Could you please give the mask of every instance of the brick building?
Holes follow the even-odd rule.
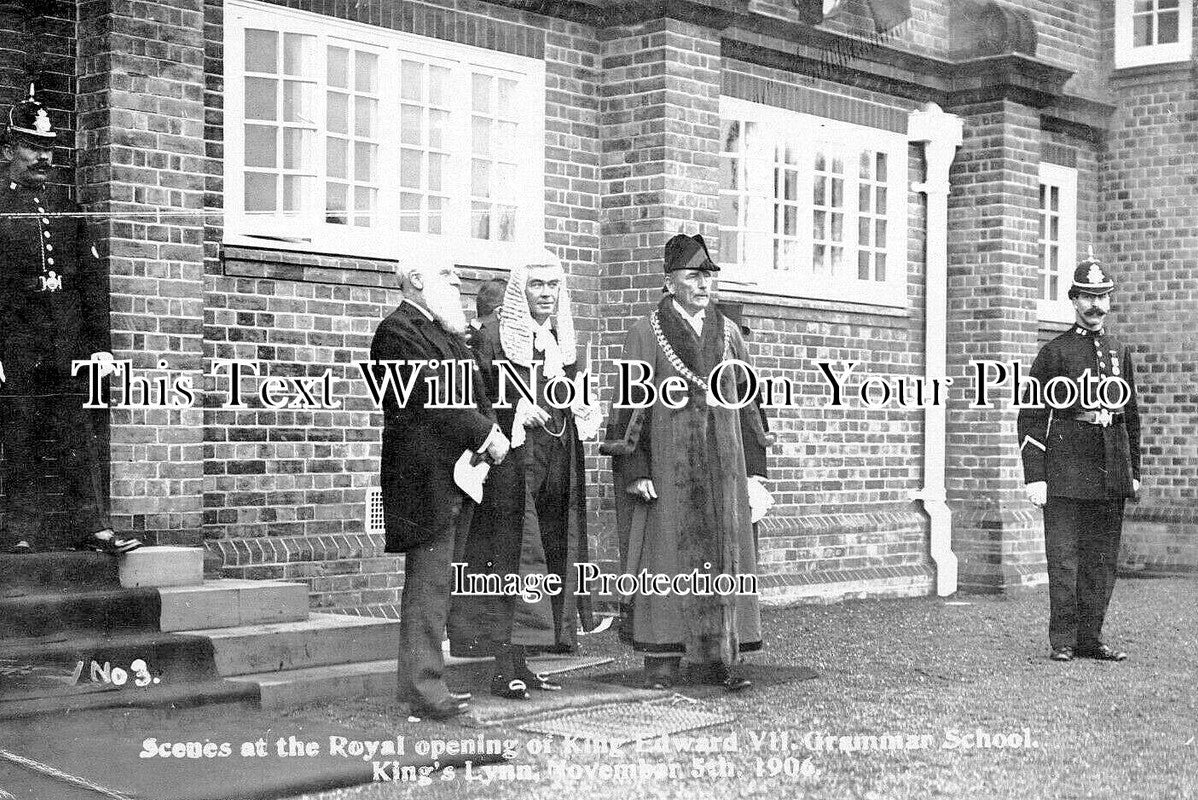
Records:
[[[770,459],[777,506],[763,527],[761,559],[770,600],[1002,590],[1045,580],[1039,515],[1023,498],[1013,410],[1001,399],[990,409],[969,408],[972,359],[1027,360],[1073,317],[1065,297],[1071,265],[1092,246],[1121,279],[1113,327],[1135,346],[1145,423],[1144,502],[1130,509],[1125,557],[1132,567],[1193,569],[1198,563],[1198,408],[1194,396],[1198,237],[1191,219],[1198,184],[1198,91],[1193,64],[1193,0],[1010,0],[731,0],[429,0],[78,0],[27,0],[0,5],[0,81],[14,101],[33,79],[68,129],[60,174],[99,222],[110,270],[115,348],[143,375],[191,378],[197,402],[177,408],[122,408],[111,411],[111,506],[117,524],[165,543],[205,544],[212,569],[230,576],[291,578],[309,583],[313,607],[393,616],[399,583],[398,558],[383,555],[372,507],[382,422],[353,363],[364,358],[376,323],[395,305],[394,254],[448,247],[472,285],[501,272],[530,247],[549,246],[567,263],[581,338],[594,343],[607,399],[622,331],[659,296],[661,247],[673,232],[703,233],[722,267],[721,300],[741,308],[761,373],[794,381],[792,402],[771,414],[780,440]],[[953,377],[941,407],[867,406],[854,394],[866,378]],[[253,394],[266,377],[317,378],[327,371],[339,408],[272,408]],[[590,515],[601,555],[614,557],[607,464],[590,450]],[[215,366],[224,358],[256,362],[239,407]],[[854,362],[846,405],[836,408],[818,362]]]

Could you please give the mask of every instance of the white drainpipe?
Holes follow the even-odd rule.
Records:
[[[950,191],[949,170],[963,139],[963,126],[960,117],[946,113],[935,103],[928,103],[923,109],[908,116],[908,139],[924,145],[926,168],[925,182],[911,185],[912,191],[924,193],[927,198],[926,242],[925,379],[943,379],[947,373],[947,336],[948,196]],[[912,493],[912,499],[922,501],[930,520],[930,555],[936,567],[936,587],[938,596],[949,596],[956,592],[958,584],[958,559],[951,549],[952,514],[946,502],[946,407],[942,396],[942,404],[925,406],[924,459],[924,487]]]

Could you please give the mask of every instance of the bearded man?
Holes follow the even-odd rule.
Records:
[[[742,424],[763,444],[767,442],[757,410],[751,404],[736,410],[721,404],[713,389],[729,401],[737,398],[736,370],[724,370],[716,388],[706,382],[714,367],[728,359],[750,360],[740,330],[711,305],[718,267],[712,262],[702,237],[678,234],[665,246],[666,295],[650,314],[636,322],[626,336],[621,359],[646,363],[655,386],[667,380],[685,382],[685,405],[657,403],[644,409],[619,408],[609,424],[602,452],[612,455],[620,548],[625,573],[690,574],[714,576],[756,576],[757,560],[751,524]],[[690,594],[629,595],[622,605],[621,637],[645,656],[646,686],[667,689],[678,679],[680,663],[685,660],[691,677],[736,691],[751,685],[734,668],[743,653],[761,649],[759,598],[754,594]]]
[[[526,698],[526,688],[554,691],[562,687],[527,667],[525,647],[534,646],[565,652],[574,648],[580,623],[585,631],[594,628],[589,596],[575,597],[577,577],[574,564],[588,560],[582,440],[597,435],[598,410],[580,403],[571,408],[554,408],[545,392],[551,380],[577,376],[575,334],[564,270],[556,256],[547,251],[513,271],[496,317],[484,319],[472,342],[489,399],[495,408],[500,427],[510,438],[514,448],[507,462],[488,476],[487,493],[472,524],[466,555],[470,571],[528,575],[558,575],[563,591],[531,603],[522,599],[455,596],[450,622],[451,651],[456,655],[495,654],[496,663],[491,692],[503,697]],[[535,393],[535,400],[500,396],[500,361]],[[506,391],[515,394],[509,377]]]
[[[454,466],[463,451],[474,450],[501,464],[510,444],[496,424],[476,372],[472,370],[474,407],[430,407],[430,402],[463,399],[465,386],[450,386],[446,394],[431,396],[425,378],[435,374],[426,364],[412,383],[412,394],[401,407],[394,391],[383,394],[384,427],[381,463],[381,483],[387,553],[405,552],[405,581],[402,589],[398,669],[399,699],[410,704],[413,717],[443,719],[466,712],[466,696],[450,693],[443,678],[442,645],[450,601],[452,554],[469,528],[473,504],[454,481]],[[402,264],[399,275],[403,298],[396,310],[380,323],[372,341],[370,355],[378,381],[387,371],[386,365],[378,362],[417,360],[474,364],[463,339],[466,323],[461,304],[459,275],[454,265],[429,253],[420,263]],[[399,370],[404,380],[411,373]]]

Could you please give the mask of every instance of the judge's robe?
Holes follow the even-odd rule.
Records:
[[[764,445],[766,439],[755,404],[736,409],[709,405],[706,390],[688,381],[689,396],[683,409],[671,409],[659,402],[642,411],[614,408],[601,452],[612,455],[618,533],[624,572],[660,574],[757,575],[757,554],[750,518],[742,424]],[[740,653],[761,649],[759,597],[752,594],[726,595],[636,594],[621,598],[621,637],[635,649],[649,655],[684,656],[688,662],[735,662]],[[700,337],[678,313],[667,296],[650,316],[639,320],[628,332],[619,359],[643,361],[651,367],[653,384],[681,374],[680,365],[705,381],[713,369],[725,359],[749,360],[741,331],[713,307],[708,309]],[[652,479],[658,497],[647,504],[626,493],[626,486],[642,477]],[[728,400],[737,398],[736,380],[744,377],[743,370],[725,369],[720,384]],[[675,364],[658,341],[659,334],[675,353]],[[658,330],[651,323],[656,315]]]
[[[490,656],[509,630],[512,644],[567,651],[575,648],[578,628],[594,629],[590,596],[576,596],[576,563],[588,560],[583,454],[570,411],[551,409],[544,400],[545,381],[538,368],[538,405],[552,414],[548,431],[539,426],[526,428],[527,441],[489,474],[482,504],[476,509],[466,544],[456,560],[468,563],[467,571],[476,574],[558,575],[561,579],[561,594],[531,602],[519,597],[505,602],[504,598],[455,595],[449,625],[451,652],[457,656]],[[499,402],[499,369],[494,362],[506,359],[500,342],[498,319],[491,315],[471,339],[488,398],[494,406]],[[509,377],[505,391],[510,408],[495,407],[498,425],[510,439],[519,393]],[[531,387],[530,369],[513,363],[508,367]],[[574,378],[575,365],[565,365],[566,376]],[[534,360],[540,361],[544,354],[534,351]]]

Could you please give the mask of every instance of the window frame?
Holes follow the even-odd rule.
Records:
[[[839,121],[731,97],[720,98],[720,162],[721,246],[717,261],[721,265],[720,282],[726,288],[776,296],[900,307],[907,307],[909,198],[908,143],[905,134]],[[853,176],[844,182],[842,276],[831,281],[827,273],[814,273],[812,247],[815,242],[815,171],[813,142],[839,151],[844,159],[844,176]],[[766,157],[747,155],[760,168],[767,165],[771,171],[786,165],[776,161],[776,146],[787,141],[799,145],[796,202],[778,195],[777,178],[765,177],[746,189],[734,192],[725,186],[725,130],[732,119],[756,122],[762,138],[759,149]],[[858,222],[863,214],[876,221],[876,212],[860,210],[858,188],[864,180],[877,187],[876,177],[858,178],[859,158],[864,149],[887,154],[885,277],[883,281],[858,279]],[[785,270],[741,265],[741,252],[732,254],[722,217],[725,197],[735,193],[741,198],[751,196],[767,203],[769,229],[737,226],[738,236],[768,237],[768,249],[758,242],[754,247],[759,257],[766,251],[772,266],[773,239],[793,238],[797,243],[799,270]],[[775,205],[798,205],[798,228],[794,238],[775,231]],[[771,185],[769,197],[759,193],[765,183]],[[880,248],[866,245],[867,252],[876,253]],[[824,239],[830,236],[830,217],[828,223]],[[738,209],[738,220],[747,213]],[[737,243],[737,250],[750,246]]]
[[[1078,261],[1077,250],[1078,231],[1077,218],[1077,201],[1078,169],[1047,162],[1040,162],[1037,180],[1042,187],[1056,187],[1059,191],[1058,216],[1060,221],[1058,239],[1057,298],[1042,298],[1043,282],[1046,272],[1045,257],[1042,253],[1037,268],[1037,313],[1040,320],[1046,322],[1071,322],[1075,318],[1073,306],[1068,297],[1068,290],[1072,283],[1072,275]],[[1038,215],[1044,219],[1046,211],[1041,205],[1038,209]],[[1043,241],[1038,235],[1038,246]]]
[[[1136,46],[1134,40],[1135,0],[1115,0],[1114,24],[1115,42],[1114,65],[1116,69],[1190,61],[1192,57],[1193,0],[1178,0],[1178,41],[1174,43]],[[1153,12],[1159,16],[1159,8]]]
[[[225,5],[224,48],[224,244],[370,258],[394,258],[401,252],[447,251],[458,264],[485,266],[510,263],[519,253],[545,246],[545,67],[541,60],[411,34],[251,0],[228,0]],[[315,62],[313,172],[313,191],[297,217],[287,220],[281,211],[261,217],[245,210],[245,165],[246,131],[245,30],[253,28],[315,36]],[[378,53],[379,106],[373,139],[379,143],[375,182],[379,187],[375,211],[381,223],[365,228],[353,226],[352,173],[345,182],[351,185],[347,225],[326,222],[327,138],[333,135],[327,123],[327,57],[329,45]],[[405,59],[452,66],[449,95],[457,100],[444,129],[453,157],[441,186],[450,199],[442,211],[442,234],[399,230],[400,193],[401,119],[400,67]],[[471,222],[472,121],[471,84],[475,72],[517,78],[513,104],[519,116],[518,141],[538,141],[542,147],[514,147],[515,175],[523,179],[511,192],[516,210],[513,240],[474,239]],[[281,147],[275,164],[282,165]]]

